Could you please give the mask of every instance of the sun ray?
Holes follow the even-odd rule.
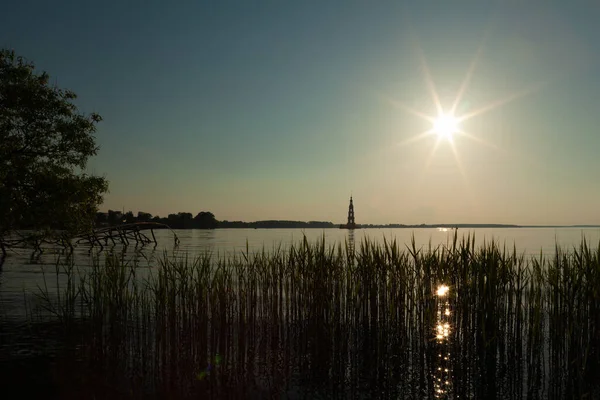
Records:
[[[502,152],[505,152],[505,150],[494,144],[484,140],[463,130],[459,130],[458,129],[457,134],[463,137],[465,137],[482,145]]]
[[[466,198],[470,201],[472,206],[477,206],[478,204],[475,196],[473,195],[469,179],[459,155],[458,151],[454,142],[450,142],[451,148],[453,153],[456,164],[458,168],[463,181],[464,187],[467,194]]]
[[[478,109],[471,112],[463,115],[458,118],[458,122],[462,122],[464,121],[483,114],[488,112],[498,107],[502,106],[515,100],[529,95],[541,89],[546,84],[542,83],[537,84],[516,92],[512,94],[501,99],[495,101]]]
[[[476,69],[484,50],[484,46],[492,32],[494,28],[494,24],[490,24],[486,29],[481,39],[478,47],[471,61],[464,80],[463,81],[451,109],[451,113],[455,114],[465,92],[470,83],[472,77]]]
[[[470,82],[473,74],[479,61],[479,59],[483,51],[483,42],[479,47],[477,51],[470,64],[469,68],[461,85],[458,92],[455,100],[451,108],[451,114],[455,115],[456,110],[460,103],[464,94],[464,93]]]
[[[467,193],[466,197],[472,206],[478,206],[477,198],[473,194],[468,176],[460,159],[458,152],[454,143],[451,143],[451,148],[457,165],[463,181],[465,190]]]
[[[418,42],[414,44],[417,55],[417,57],[419,60],[426,84],[432,97],[438,115],[442,113],[442,108],[440,100],[428,65],[426,60],[422,49]]]
[[[450,144],[451,149],[453,153],[456,163],[459,169],[461,175],[465,184],[465,187],[469,188],[468,180],[463,166],[458,153],[455,143],[452,141]]]
[[[430,116],[411,107],[403,103],[389,97],[386,97],[387,101],[394,106],[414,115],[421,118],[425,120],[433,123],[434,119]]]
[[[398,143],[397,142],[397,146],[404,146],[424,139],[432,135],[433,134],[433,130],[427,130],[417,135]]]
[[[438,148],[441,141],[441,138],[437,136],[436,141],[431,151],[426,160],[424,171],[425,172],[428,170],[432,160]]]

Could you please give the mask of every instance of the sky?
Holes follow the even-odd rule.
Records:
[[[87,172],[105,176],[111,185],[101,210],[133,210],[166,216],[170,213],[212,211],[218,220],[255,220],[276,219],[345,222],[350,194],[354,197],[356,223],[427,223],[600,224],[600,23],[600,3],[593,1],[326,1],[54,1],[18,1],[4,7],[0,16],[0,47],[10,48],[50,74],[52,83],[78,93],[76,103],[82,113],[98,112],[103,118],[96,133],[99,153],[89,161]],[[453,109],[459,125],[451,140],[430,131],[438,114],[436,99],[446,115]]]

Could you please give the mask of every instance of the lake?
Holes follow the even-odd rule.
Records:
[[[353,231],[337,229],[252,229],[178,230],[174,231],[180,240],[179,246],[175,247],[172,232],[165,230],[155,231],[158,244],[142,247],[116,245],[112,248],[108,246],[102,250],[111,250],[123,255],[127,259],[139,261],[141,266],[152,268],[154,260],[166,251],[170,256],[187,254],[192,257],[211,251],[214,257],[240,256],[248,247],[249,252],[272,251],[277,248],[286,249],[291,244],[298,244],[305,236],[309,242],[315,242],[323,237],[328,245],[343,245],[347,241],[353,241],[357,245],[366,238],[377,243],[395,239],[400,244],[410,245],[413,235],[418,248],[428,248],[429,244],[433,247],[446,245],[451,242],[454,234],[451,229],[360,229]],[[579,245],[583,237],[595,248],[600,241],[600,228],[488,228],[480,229],[458,230],[459,236],[470,234],[475,236],[476,246],[492,239],[512,250],[514,244],[518,252],[534,257],[539,255],[541,250],[546,257],[554,253],[556,244],[568,249]],[[18,249],[10,252],[0,272],[0,315],[18,317],[24,313],[23,305],[25,300],[34,301],[30,293],[38,291],[38,287],[44,284],[42,271],[52,272],[58,256],[57,252],[49,249],[31,259],[31,250]],[[90,246],[76,246],[74,254],[76,265],[84,268],[90,264]],[[47,283],[52,287],[55,283],[51,281]]]
[[[164,397],[164,387],[182,393],[198,393],[214,398],[374,398],[455,398],[459,397],[544,398],[580,397],[600,390],[584,383],[600,369],[600,318],[593,269],[579,274],[591,282],[587,286],[566,276],[555,283],[529,278],[522,280],[517,269],[502,270],[494,277],[500,266],[495,258],[469,258],[462,265],[476,264],[453,277],[453,272],[441,265],[428,276],[399,259],[398,267],[352,268],[351,274],[329,268],[341,265],[321,259],[307,266],[298,257],[295,269],[275,263],[267,270],[260,266],[237,287],[227,285],[227,273],[210,279],[191,291],[186,281],[164,291],[165,300],[140,308],[137,313],[118,314],[123,305],[106,306],[89,342],[70,347],[70,356],[57,364],[49,355],[62,346],[61,327],[47,321],[31,324],[31,316],[44,316],[37,293],[47,284],[51,295],[56,285],[65,286],[64,275],[54,276],[54,266],[61,252],[50,248],[33,258],[28,250],[11,251],[0,271],[0,383],[22,388],[33,387],[24,376],[39,375],[40,387],[79,389],[107,397],[106,387],[134,385],[144,396]],[[157,230],[157,246],[103,248],[139,265],[138,278],[160,270],[157,259],[166,254],[171,259],[210,253],[216,258],[283,249],[306,238],[311,244],[324,237],[327,245],[353,244],[358,249],[363,238],[378,244],[395,239],[402,249],[414,239],[418,249],[450,244],[454,231],[441,229],[368,229],[352,231],[336,229],[233,229],[225,230],[176,230],[180,243],[175,247],[172,231]],[[477,246],[494,241],[528,257],[553,256],[556,244],[568,251],[585,239],[595,250],[600,240],[600,228],[497,228],[460,230],[458,235],[473,234]],[[87,272],[95,250],[77,245],[73,257],[75,267]],[[105,367],[91,390],[88,383],[95,374],[96,359]],[[330,267],[310,270],[321,263]],[[132,372],[137,381],[125,380]],[[485,271],[485,263],[497,266]],[[79,373],[76,385],[70,378]]]

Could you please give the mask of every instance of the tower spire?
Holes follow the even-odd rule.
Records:
[[[355,227],[355,222],[354,209],[352,196],[351,194],[349,206],[348,215],[347,225],[348,229],[354,229]]]
[[[338,227],[341,229],[350,229],[352,230],[357,228],[355,221],[354,209],[352,193],[351,193],[348,210],[347,224],[342,224]]]

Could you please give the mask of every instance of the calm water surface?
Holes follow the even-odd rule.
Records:
[[[428,228],[426,229],[361,229],[354,231],[353,238],[346,229],[228,229],[206,230],[174,230],[180,240],[180,244],[175,248],[172,232],[165,230],[155,231],[158,245],[141,247],[119,245],[111,247],[105,247],[102,251],[111,251],[121,254],[127,259],[139,262],[140,266],[150,270],[156,266],[156,259],[166,253],[170,256],[179,256],[188,255],[192,257],[209,252],[215,257],[241,256],[247,249],[251,252],[270,251],[280,248],[284,250],[291,244],[299,244],[305,236],[309,242],[315,242],[324,237],[328,245],[340,245],[353,240],[357,247],[364,238],[380,243],[384,240],[395,240],[400,244],[410,245],[413,234],[417,247],[448,245],[453,237],[453,230]],[[39,287],[44,285],[43,272],[52,278],[45,281],[51,290],[56,284],[54,277],[54,266],[60,254],[60,250],[48,248],[43,254],[32,257],[31,250],[18,249],[10,252],[4,264],[0,269],[0,315],[7,317],[17,317],[25,313],[24,302],[35,303],[37,298],[31,294],[39,291]],[[546,255],[553,255],[557,243],[567,250],[579,245],[584,237],[591,246],[596,247],[600,241],[600,228],[491,228],[483,229],[458,230],[460,236],[470,234],[475,236],[476,246],[494,240],[510,249],[515,245],[518,252],[531,256],[539,256],[541,250]],[[91,253],[89,246],[76,246],[74,255],[76,265],[83,269],[90,265],[90,254],[97,251],[97,246]]]
[[[378,306],[377,296],[367,295],[347,298],[341,309],[331,308],[325,314],[321,307],[330,303],[323,300],[315,309],[309,299],[293,312],[278,314],[277,318],[255,319],[251,324],[234,318],[224,325],[206,325],[202,331],[213,335],[187,343],[189,355],[200,369],[195,380],[196,385],[227,388],[229,384],[225,379],[220,384],[204,372],[214,367],[223,369],[221,377],[237,382],[242,378],[264,391],[250,396],[244,386],[231,398],[263,398],[265,393],[274,393],[270,385],[288,388],[284,398],[314,398],[320,392],[326,399],[332,392],[343,398],[454,398],[452,394],[497,393],[516,398],[543,393],[542,397],[558,398],[570,392],[569,379],[553,393],[553,382],[568,372],[565,353],[549,347],[550,342],[536,341],[533,335],[563,329],[562,318],[539,323],[542,329],[521,332],[505,321],[502,332],[493,346],[483,346],[485,336],[481,330],[492,329],[495,320],[476,317],[490,315],[509,306],[524,313],[523,321],[536,316],[536,308],[522,310],[510,302],[481,302],[472,310],[455,309],[450,296],[452,290],[441,282],[437,292],[423,304],[411,303],[391,313]],[[99,257],[109,251],[120,254],[140,266],[138,277],[147,276],[159,267],[157,259],[167,253],[168,257],[195,256],[209,252],[216,258],[240,256],[245,252],[284,250],[306,238],[311,244],[324,237],[328,245],[358,244],[366,238],[377,243],[395,239],[401,246],[410,244],[413,235],[418,248],[434,247],[451,243],[454,231],[441,229],[365,229],[352,232],[338,229],[230,229],[226,230],[177,230],[180,245],[175,246],[172,232],[165,230],[156,231],[158,245],[144,247],[122,246],[105,247]],[[40,287],[48,286],[50,292],[65,284],[64,275],[55,276],[55,265],[58,257],[66,257],[57,249],[46,249],[43,254],[32,256],[31,251],[20,249],[10,253],[0,271],[0,362],[6,354],[1,375],[12,372],[16,360],[37,355],[36,348],[53,349],[52,335],[43,331],[32,334],[26,316],[39,304]],[[584,237],[594,249],[600,241],[600,229],[563,228],[463,229],[458,235],[474,234],[476,247],[493,240],[530,257],[554,254],[556,244],[567,250],[579,245]],[[261,315],[277,304],[277,291],[267,291],[252,301],[257,302],[249,315]],[[85,270],[98,250],[78,245],[73,256],[76,267]],[[157,357],[141,358],[139,351],[149,347],[135,340],[129,349],[135,369]],[[29,361],[14,376],[33,373],[20,371],[54,371],[54,366],[37,367]],[[397,294],[374,282],[384,305]],[[544,379],[542,383],[527,378],[529,371]],[[122,350],[116,349],[117,367],[123,361]],[[78,368],[74,363],[64,376],[69,377]],[[204,358],[208,342],[211,349],[207,362]],[[164,357],[173,357],[178,352],[164,351]],[[11,376],[4,376],[5,381],[16,386]],[[191,336],[199,334],[196,327],[189,332]],[[433,310],[430,316],[422,310]]]

